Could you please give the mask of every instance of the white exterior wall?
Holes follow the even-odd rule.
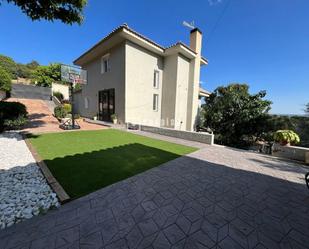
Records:
[[[56,83],[52,83],[52,95],[54,92],[58,92],[62,93],[62,94],[64,98],[64,99],[68,100],[69,98],[69,86],[67,85],[60,84]]]
[[[115,112],[118,118],[118,122],[124,123],[125,115],[125,78],[124,80],[125,72],[125,45],[126,44],[122,43],[103,53],[99,54],[97,58],[82,67],[87,70],[87,84],[83,85],[81,93],[75,94],[77,104],[76,105],[76,110],[81,116],[85,117],[92,118],[98,114],[99,110],[98,95],[99,91],[115,88]],[[105,55],[105,54],[109,54],[110,67],[110,71],[103,74],[101,72],[101,57]],[[85,97],[89,100],[87,110],[85,107]]]
[[[127,122],[138,124],[154,126],[160,127],[161,121],[161,109],[162,87],[162,80],[163,76],[162,71],[163,59],[159,56],[152,53],[128,41],[125,45],[125,111],[125,122]],[[157,89],[153,87],[154,75],[155,70],[160,71],[159,82],[159,88]],[[159,94],[159,106],[157,111],[153,111],[153,94]]]
[[[177,74],[177,60],[178,56],[177,54],[166,57],[164,60],[163,84],[162,87],[162,102],[161,117],[163,122],[162,123],[162,127],[173,128],[175,127],[175,114],[176,96]]]
[[[177,65],[177,79],[176,96],[175,117],[175,129],[180,130],[186,130],[187,128],[187,120],[188,98],[189,76],[190,66],[190,62],[186,59],[181,56],[178,56]]]

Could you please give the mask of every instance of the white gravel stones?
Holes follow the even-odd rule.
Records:
[[[59,203],[55,193],[50,188],[31,154],[21,136],[17,133],[10,132],[11,133],[0,134],[0,229],[10,226],[23,220],[24,219],[28,219],[53,207],[59,207]]]

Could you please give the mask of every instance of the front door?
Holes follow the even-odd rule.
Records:
[[[108,90],[99,91],[99,120],[110,122],[111,120],[111,115],[115,113],[115,89],[106,89]]]

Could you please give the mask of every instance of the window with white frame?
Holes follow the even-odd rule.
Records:
[[[86,97],[84,99],[84,105],[85,109],[88,109],[89,107],[89,99],[90,98]]]
[[[159,72],[160,71],[156,70],[154,72],[153,87],[155,88],[159,88]]]
[[[110,71],[110,61],[109,56],[110,58],[109,54],[104,55],[101,59],[101,73],[103,74]]]
[[[158,111],[159,97],[159,95],[157,94],[153,94],[153,111]]]

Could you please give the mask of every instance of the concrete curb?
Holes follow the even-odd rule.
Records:
[[[34,158],[36,162],[47,181],[47,182],[56,194],[61,204],[63,204],[67,202],[71,199],[70,197],[59,183],[52,174],[47,166],[35,149],[30,142],[26,135],[27,134],[22,134],[24,140],[27,146]]]

